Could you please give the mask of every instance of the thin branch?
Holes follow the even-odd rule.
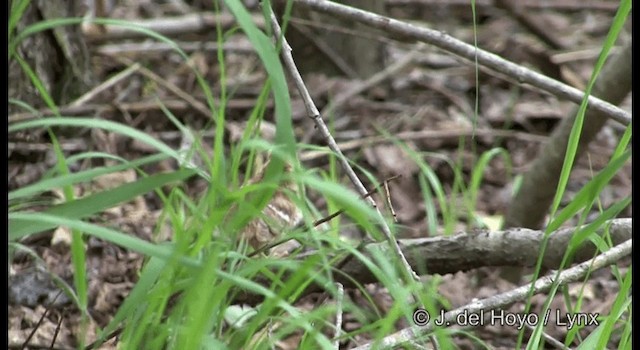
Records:
[[[264,246],[254,251],[246,256],[250,258],[262,253],[268,251],[272,248],[276,247],[289,241],[295,238],[291,237],[285,237]],[[314,222],[312,226],[316,227],[322,224],[331,220],[344,212],[345,211],[341,209],[325,217]],[[363,197],[363,199],[369,197],[377,191],[377,188],[375,188],[368,192],[367,191],[366,197]],[[293,230],[304,227],[304,222],[302,221],[301,223],[291,229]],[[402,175],[396,175],[384,181],[390,181],[400,177]]]
[[[535,294],[546,292],[556,283],[562,285],[583,280],[587,274],[613,264],[632,253],[632,240],[630,239],[612,248],[606,252],[596,257],[569,269],[563,271],[557,275],[557,280],[554,280],[555,272],[539,279],[534,282],[488,298],[476,301],[445,313],[442,321],[454,324],[457,316],[463,313],[472,314],[484,313],[504,307],[520,301],[526,300],[532,287]],[[435,329],[433,321],[424,326],[406,328],[384,338],[380,342],[366,344],[353,349],[363,350],[398,347],[406,343],[422,337]]]
[[[73,107],[77,107],[85,104],[92,99],[98,95],[102,92],[108,89],[113,86],[120,81],[125,79],[139,70],[138,69],[142,66],[138,63],[134,63],[136,64],[131,65],[124,70],[115,75],[92,89],[77,99],[68,106]]]
[[[313,226],[316,227],[322,224],[331,220],[345,211],[341,209],[323,218],[318,220],[313,223]],[[378,186],[384,185],[386,189],[387,183],[396,179],[400,177],[402,175],[395,175],[385,180],[382,184]],[[376,187],[365,194],[366,197],[362,197],[363,199],[368,197],[375,193],[377,191],[377,187]],[[395,217],[395,212],[394,214],[394,219]]]
[[[393,217],[395,223],[399,222],[398,221],[397,216],[392,204],[390,190],[389,185],[389,181],[385,180],[384,183],[385,193],[389,209]]]
[[[291,53],[291,48],[282,34],[280,27],[273,11],[269,9],[272,29],[273,28],[276,39],[282,39],[282,57],[286,68],[289,72],[294,81],[297,88],[303,99],[308,115],[314,122],[317,128],[325,139],[331,150],[335,152],[343,169],[362,197],[367,197],[369,202],[377,212],[383,233],[394,253],[398,258],[402,264],[402,270],[408,280],[405,282],[420,282],[419,277],[411,268],[403,254],[398,244],[378,207],[373,199],[366,196],[367,191],[364,186],[351,167],[347,159],[338,147],[335,140],[329,131],[312,99],[296,66]]]
[[[296,3],[310,8],[319,12],[336,16],[340,18],[366,24],[398,37],[427,43],[488,68],[512,78],[521,83],[526,83],[565,99],[580,104],[584,96],[582,91],[552,79],[519,65],[504,59],[497,55],[473,46],[457,39],[442,32],[418,26],[362,10],[350,7],[334,2],[319,0],[295,0]],[[631,114],[616,106],[593,96],[589,96],[588,108],[599,111],[609,117],[624,125],[629,125],[631,121]]]

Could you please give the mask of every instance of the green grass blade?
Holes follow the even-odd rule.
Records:
[[[90,196],[55,206],[42,213],[38,213],[33,215],[51,215],[65,217],[71,219],[80,219],[109,208],[123,202],[129,201],[137,196],[142,195],[169,183],[183,180],[193,175],[193,171],[185,169],[171,173],[167,173],[152,175],[134,182],[125,184],[117,188],[111,190],[100,192]],[[59,225],[52,224],[47,221],[34,221],[17,219],[9,219],[9,240],[14,241],[30,234],[54,228]]]

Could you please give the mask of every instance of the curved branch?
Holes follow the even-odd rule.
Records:
[[[394,19],[326,0],[296,0],[295,4],[303,5],[319,12],[333,15],[340,18],[366,24],[398,37],[427,43],[471,61],[488,68],[512,78],[521,83],[526,83],[565,99],[580,104],[584,96],[582,91],[552,79],[519,65],[504,59],[497,55],[473,46],[439,31],[410,24]],[[631,114],[616,106],[593,96],[589,96],[588,108],[596,110],[626,126],[631,123]]]
[[[540,253],[539,249],[545,236],[543,231],[516,228],[502,231],[471,233],[464,233],[449,237],[438,237],[419,239],[398,240],[398,242],[411,267],[422,274],[445,274],[471,270],[482,267],[512,266],[529,267],[534,266]],[[551,233],[542,264],[544,270],[557,269],[577,228],[564,228]],[[339,273],[334,274],[335,281],[343,284],[345,288],[354,287],[354,280],[361,284],[377,282],[375,276],[357,257],[348,257],[350,264],[343,266]],[[608,231],[614,246],[632,238],[632,219],[614,219],[610,223]],[[596,253],[596,247],[590,241],[586,241],[575,251],[573,262],[582,262],[593,257]],[[388,243],[384,242],[365,245],[361,252],[369,259],[373,259],[373,250],[390,255]],[[236,298],[237,303],[257,304],[262,301],[263,296],[242,292]],[[321,286],[313,285],[303,292],[300,296],[321,290]],[[266,286],[272,285],[266,278],[258,281]],[[603,235],[605,229],[599,229],[598,234]]]

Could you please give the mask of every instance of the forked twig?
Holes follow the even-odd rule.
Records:
[[[391,201],[391,198],[389,186],[389,181],[384,181],[384,186],[386,195],[387,203],[389,207],[389,209],[393,217],[395,223],[398,223],[397,216],[393,207],[393,205]]]
[[[284,238],[276,241],[262,247],[250,253],[247,257],[251,258],[252,257],[269,250],[277,246],[289,241],[295,238],[289,237]],[[341,209],[325,217],[314,222],[312,226],[316,227],[322,224],[331,220],[344,212],[345,211]],[[379,187],[388,182],[401,177],[401,174],[397,174],[387,179],[381,184],[380,184],[375,188],[366,193],[362,198],[367,198],[376,192],[376,188]],[[303,223],[300,224],[300,225],[293,228],[294,230],[300,227]]]
[[[322,224],[331,220],[344,212],[343,208],[329,215],[328,216],[316,221],[312,224],[316,227]],[[386,187],[388,182],[392,181],[402,176],[399,174],[391,177],[383,181],[383,183],[378,185],[377,187],[367,192],[362,198],[367,198],[372,195],[376,192],[377,188],[383,185]],[[395,219],[395,214],[392,209],[392,212]]]

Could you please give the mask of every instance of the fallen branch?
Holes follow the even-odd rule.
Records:
[[[400,240],[398,242],[406,259],[413,269],[421,274],[445,274],[471,270],[482,267],[514,266],[529,267],[535,266],[539,254],[539,250],[545,235],[543,231],[516,228],[502,231],[471,233],[462,233],[455,236]],[[564,228],[551,233],[542,263],[542,269],[546,270],[558,268],[576,228]],[[343,266],[334,275],[336,281],[348,288],[354,287],[354,280],[361,284],[378,282],[375,276],[359,258],[351,257],[350,263]],[[613,219],[608,230],[614,246],[632,238],[632,219]],[[596,247],[589,241],[585,241],[575,252],[573,262],[582,262],[593,257],[596,253]],[[361,251],[368,259],[373,259],[373,252],[377,251],[390,256],[389,247],[386,242],[366,244]],[[262,299],[262,295],[239,293],[236,303],[258,304]],[[312,285],[300,296],[321,290],[321,286]],[[271,284],[267,279],[257,280],[267,286]],[[598,234],[603,236],[604,230],[599,229]]]

